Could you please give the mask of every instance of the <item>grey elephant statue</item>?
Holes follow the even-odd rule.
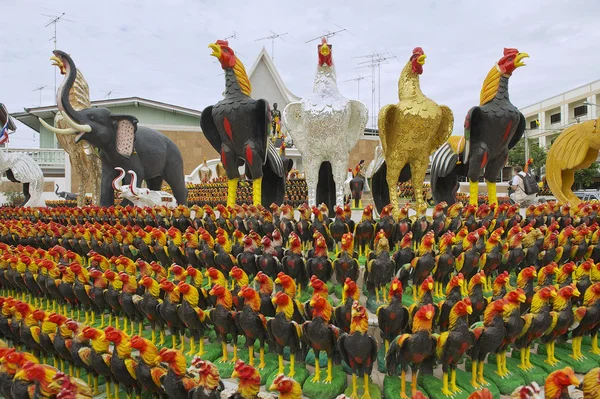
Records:
[[[60,198],[62,198],[66,200],[77,200],[78,195],[74,193],[63,191],[58,191],[59,189],[59,185],[57,184],[55,184],[56,188],[55,190],[55,194]]]
[[[181,152],[173,141],[158,131],[138,125],[138,120],[134,116],[113,114],[107,108],[88,108],[75,111],[69,100],[69,92],[76,79],[77,69],[71,57],[63,51],[54,50],[54,56],[60,59],[66,69],[65,78],[59,87],[57,93],[57,103],[59,110],[70,127],[65,129],[54,128],[41,119],[39,120],[42,125],[56,134],[76,134],[76,141],[85,140],[98,149],[102,164],[102,172],[100,206],[109,206],[114,204],[114,190],[112,182],[118,175],[116,167],[133,171],[138,177],[138,188],[144,180],[150,190],[160,191],[164,180],[169,185],[178,204],[187,204],[187,192]],[[132,175],[126,175],[124,181],[125,185],[129,183]]]

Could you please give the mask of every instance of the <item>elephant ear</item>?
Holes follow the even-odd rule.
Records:
[[[128,158],[134,153],[135,136],[138,121],[136,117],[125,115],[112,115],[116,130],[116,149],[119,154]]]

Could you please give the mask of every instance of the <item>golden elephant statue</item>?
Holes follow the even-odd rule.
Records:
[[[548,153],[546,161],[546,179],[550,189],[556,198],[561,202],[565,203],[569,202],[572,205],[578,205],[581,201],[573,192],[571,188],[574,181],[574,175],[576,170],[588,168],[597,158],[600,150],[600,117],[599,119],[587,121],[573,125],[565,129],[554,142]]]

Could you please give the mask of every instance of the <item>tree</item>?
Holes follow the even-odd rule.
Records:
[[[537,175],[541,176],[541,172],[546,162],[546,151],[538,145],[537,139],[529,139],[529,158],[533,158],[533,162],[530,168],[534,169]],[[512,166],[519,166],[524,167],[525,161],[525,139],[522,139],[509,151],[508,164]]]
[[[594,182],[594,178],[600,176],[600,164],[593,162],[589,168],[575,171],[574,185],[579,189],[584,188],[590,187]]]

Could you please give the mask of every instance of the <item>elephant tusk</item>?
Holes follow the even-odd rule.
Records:
[[[124,176],[125,176],[125,172],[123,168],[117,167],[114,169],[119,171],[119,175],[113,180],[112,185],[113,189],[122,192],[122,186],[120,183]]]
[[[128,170],[129,175],[130,173],[131,179],[129,187],[132,194],[132,195],[137,196],[135,190],[137,183],[137,175],[132,170]]]
[[[79,132],[78,131],[71,127],[71,128],[62,129],[51,126],[47,123],[41,118],[38,118],[42,126],[56,134],[61,135],[69,135],[76,134]]]
[[[88,133],[92,131],[92,127],[89,124],[83,125],[78,124],[71,119],[67,114],[66,112],[61,112],[65,120],[69,126],[70,126],[78,132],[83,132]]]

